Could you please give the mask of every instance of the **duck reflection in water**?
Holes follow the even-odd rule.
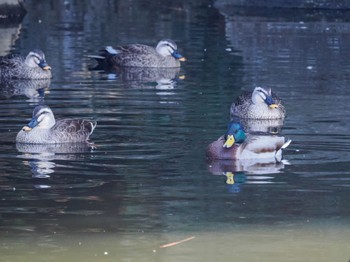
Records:
[[[55,160],[73,160],[75,161],[83,159],[85,154],[89,154],[93,151],[93,147],[87,143],[72,143],[50,144],[34,144],[16,143],[16,148],[21,154],[16,157],[23,159],[24,165],[29,166],[34,178],[46,178],[50,177],[50,174],[53,173],[56,166]]]
[[[241,190],[241,186],[246,183],[251,184],[261,184],[272,183],[273,176],[266,176],[269,174],[275,174],[280,173],[289,162],[286,160],[277,161],[276,159],[272,158],[263,158],[259,159],[236,159],[232,160],[222,159],[208,159],[208,170],[214,175],[226,176],[227,191],[234,193],[239,193]]]
[[[122,82],[127,88],[154,88],[155,85],[158,88],[164,88],[169,87],[174,88],[178,81],[185,79],[184,75],[180,73],[180,68],[153,68],[131,67],[120,67],[116,66],[108,67],[103,67],[97,66],[89,69],[92,71],[96,71],[105,78],[109,80],[118,80]]]
[[[14,96],[26,96],[30,100],[27,102],[37,102],[42,100],[48,92],[51,83],[51,79],[40,79],[28,80],[6,79],[2,79],[0,82],[0,98],[4,99],[8,99]]]
[[[265,163],[260,160],[212,160],[208,162],[208,170],[214,175],[225,176],[225,182],[227,186],[227,190],[233,193],[237,193],[241,192],[242,186],[244,183],[251,184],[262,184],[273,183],[272,179],[274,179],[272,175],[280,173],[289,162],[285,160],[278,162],[268,160],[267,159]]]

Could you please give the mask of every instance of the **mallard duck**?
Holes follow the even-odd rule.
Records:
[[[36,49],[29,52],[29,53],[25,58],[20,56],[15,56],[11,55],[0,57],[0,77],[3,79],[9,78],[10,79],[48,79],[52,78],[51,72],[51,68],[46,62],[44,53],[40,50]]]
[[[291,142],[291,140],[286,141],[284,137],[279,136],[246,134],[243,129],[240,123],[235,122],[231,122],[228,127],[227,133],[226,134],[210,144],[207,149],[207,157],[209,160],[218,159],[229,159],[233,160],[250,159],[274,159],[281,162],[282,156],[282,150],[288,146]]]
[[[242,94],[238,98],[231,106],[230,112],[232,116],[237,116],[241,118],[256,119],[281,119],[285,117],[285,109],[280,100],[274,93],[272,93],[270,88],[256,87],[253,92],[247,92]]]
[[[66,143],[74,143],[83,142],[87,141],[89,137],[92,133],[95,128],[97,123],[93,121],[80,119],[79,120],[69,119],[65,119],[56,121],[53,112],[48,106],[40,105],[34,108],[32,120],[19,131],[16,138],[16,142],[21,143],[43,144]]]
[[[108,46],[97,56],[90,56],[91,58],[95,58],[100,64],[96,67],[104,70],[107,68],[116,67],[137,67],[160,68],[175,68],[180,67],[180,61],[184,61],[186,60],[183,56],[179,54],[177,50],[177,46],[175,42],[169,39],[165,39],[158,42],[156,48],[150,46],[139,44],[132,44],[121,46],[114,47]]]

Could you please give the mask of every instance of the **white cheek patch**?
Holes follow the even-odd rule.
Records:
[[[259,91],[259,96],[262,102],[265,101],[266,97],[265,94],[264,94],[260,92]]]
[[[45,114],[41,114],[37,119],[38,125],[44,120],[45,116]]]

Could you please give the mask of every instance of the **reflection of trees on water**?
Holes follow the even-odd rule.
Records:
[[[18,3],[21,1],[13,0],[4,0],[0,2],[0,56],[8,55],[13,46],[18,38],[21,28],[21,23],[23,18],[25,14],[25,10],[21,4]]]
[[[279,8],[283,10],[282,8],[286,9],[290,12],[291,10],[300,9],[304,10],[307,9],[323,9],[321,10],[330,9],[337,10],[346,9],[350,9],[350,3],[347,1],[329,1],[307,0],[295,0],[291,1],[279,0],[270,0],[266,1],[256,0],[217,0],[215,2],[216,6],[219,6],[223,8],[231,7],[232,8],[242,8],[253,9],[258,10],[256,9],[273,8]]]
[[[234,48],[240,50],[244,61],[245,81],[248,86],[265,85],[286,90],[297,81],[305,81],[311,79],[317,81],[309,81],[309,84],[317,84],[319,89],[323,91],[330,87],[323,81],[330,78],[345,81],[350,75],[350,70],[347,66],[347,58],[350,54],[350,48],[347,40],[350,30],[350,25],[347,21],[349,11],[345,11],[301,9],[258,9],[241,8],[231,5],[219,4],[226,1],[219,1],[215,4],[219,11],[225,18],[225,24],[226,38]],[[300,88],[306,88],[301,83]],[[339,70],[340,65],[343,69]]]
[[[3,0],[1,1],[0,2],[0,23],[2,24],[15,23],[20,23],[26,13],[26,11],[23,5],[23,1],[19,0]]]
[[[15,42],[18,38],[21,27],[21,25],[19,24],[13,24],[15,25],[9,24],[11,25],[0,25],[0,56],[4,56],[9,54],[12,47],[15,43]]]

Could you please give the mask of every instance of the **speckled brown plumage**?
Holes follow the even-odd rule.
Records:
[[[97,123],[94,121],[83,119],[64,119],[56,121],[53,114],[51,110],[48,106],[41,106],[36,107],[33,112],[33,117],[30,123],[17,133],[16,142],[21,143],[43,144],[58,143],[74,143],[83,142],[87,141],[95,128]],[[35,122],[36,124],[33,126],[30,124]]]
[[[52,78],[51,70],[44,69],[38,65],[33,62],[33,66],[30,66],[25,62],[29,60],[28,56],[32,54],[37,56],[39,60],[46,63],[44,53],[40,50],[34,50],[29,53],[27,57],[18,56],[11,55],[0,57],[0,78],[3,79],[48,79]],[[45,67],[48,68],[50,67]]]
[[[147,45],[139,44],[131,44],[120,46],[111,47],[107,47],[103,50],[102,50],[98,56],[90,56],[91,58],[95,58],[99,63],[99,67],[103,69],[114,67],[134,67],[157,68],[176,68],[180,67],[180,60],[185,60],[181,55],[177,53],[177,46],[175,42],[169,39],[166,39],[159,42],[156,48]]]

